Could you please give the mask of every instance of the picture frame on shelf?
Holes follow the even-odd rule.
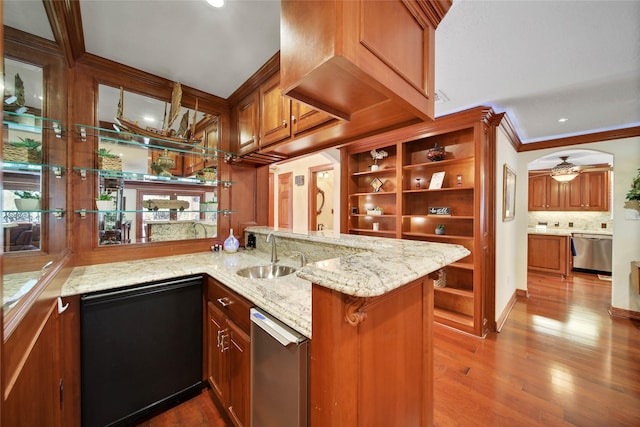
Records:
[[[503,169],[503,222],[510,221],[515,219],[515,200],[516,178],[515,170],[511,169],[505,162]]]
[[[430,190],[435,189],[440,189],[442,188],[443,180],[444,182],[445,171],[440,171],[442,172],[437,172],[433,173],[430,181],[429,188]]]

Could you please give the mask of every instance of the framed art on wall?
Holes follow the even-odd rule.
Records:
[[[503,221],[512,221],[515,217],[515,199],[516,177],[515,173],[505,162],[503,169]]]

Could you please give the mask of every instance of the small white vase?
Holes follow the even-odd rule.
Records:
[[[375,164],[374,164],[372,165],[371,166],[371,171],[378,171],[379,169],[379,165]]]
[[[233,252],[237,252],[237,251],[239,247],[239,243],[238,239],[235,238],[233,234],[233,229],[230,229],[230,234],[228,238],[224,241],[223,246],[224,250],[231,253]]]
[[[109,211],[114,210],[114,201],[112,200],[96,200],[96,206],[98,211]]]

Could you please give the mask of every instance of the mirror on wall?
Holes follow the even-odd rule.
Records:
[[[50,218],[49,202],[47,191],[50,176],[62,177],[64,167],[50,163],[47,151],[50,143],[61,143],[56,136],[61,134],[61,123],[43,116],[43,68],[5,57],[4,64],[3,122],[3,155],[2,218],[4,238],[3,274],[3,306],[5,314],[36,284],[43,268],[56,258],[56,254],[49,253],[48,244],[44,239]]]
[[[220,134],[218,117],[180,106],[175,94],[171,102],[165,102],[121,89],[101,84],[98,89],[99,97],[98,109],[99,127],[87,131],[99,134],[96,152],[96,169],[92,171],[98,180],[95,211],[99,246],[218,237],[218,215],[222,213],[218,208],[218,192],[220,187],[231,183],[219,181],[217,175],[218,157],[225,154],[218,150]],[[176,110],[175,120],[169,125],[172,110]],[[188,141],[177,141],[173,138],[184,139]]]

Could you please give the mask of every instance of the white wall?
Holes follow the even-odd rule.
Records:
[[[517,278],[518,259],[515,249],[519,244],[517,223],[527,223],[526,212],[522,213],[516,209],[515,220],[503,222],[502,217],[504,164],[506,163],[512,170],[516,171],[516,186],[526,179],[526,170],[523,174],[518,167],[517,153],[502,130],[498,127],[496,150],[496,184],[496,202],[495,211],[496,219],[495,242],[496,267],[495,282],[495,320],[499,319],[517,288],[526,288],[526,276],[524,283],[518,283]],[[523,196],[517,191],[515,201],[517,206]]]
[[[278,213],[277,209],[278,203],[278,175],[290,172],[292,172],[294,177],[300,175],[304,175],[304,185],[298,186],[294,184],[293,189],[293,205],[294,203],[292,231],[306,234],[308,230],[308,213],[309,169],[316,166],[329,164],[333,164],[334,170],[334,177],[333,206],[334,210],[333,223],[329,229],[340,230],[340,152],[336,149],[331,149],[320,153],[308,156],[295,160],[277,165],[274,174],[274,198],[273,202],[274,210],[274,224],[278,225]]]
[[[640,260],[640,220],[626,219],[633,213],[629,210],[624,208],[626,194],[630,188],[632,180],[640,166],[640,137],[610,141],[600,142],[518,153],[518,177],[525,177],[527,173],[527,164],[535,159],[554,152],[572,148],[589,149],[605,152],[613,155],[614,159],[612,211],[613,223],[612,227],[613,237],[612,298],[611,305],[616,308],[640,312],[640,295],[637,288],[632,287],[630,280],[630,262]],[[526,289],[527,265],[527,245],[516,243],[510,247],[517,253],[517,288]],[[526,218],[528,209],[528,187],[526,179],[517,179],[516,218]],[[526,242],[527,228],[527,221],[516,221],[516,234],[521,237],[517,242]]]

